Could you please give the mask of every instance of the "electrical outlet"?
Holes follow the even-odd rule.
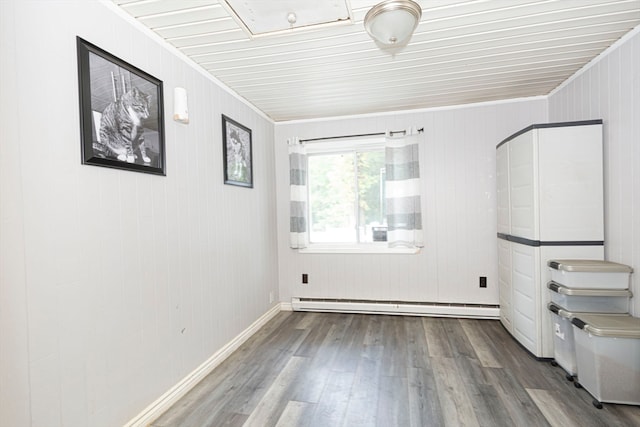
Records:
[[[302,274],[302,283],[304,284],[308,284],[308,274],[304,273],[306,274]]]
[[[479,287],[482,288],[486,288],[487,286],[487,278],[483,276],[480,276],[479,279]]]
[[[270,304],[273,303],[274,299],[273,291],[272,291],[270,292],[269,293],[269,302]]]

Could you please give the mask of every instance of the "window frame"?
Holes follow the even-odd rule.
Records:
[[[360,242],[360,232],[356,233],[357,242],[342,243],[336,242],[312,242],[311,237],[311,203],[307,204],[307,214],[309,219],[308,236],[308,247],[297,250],[301,253],[329,253],[352,254],[362,253],[371,254],[412,254],[420,252],[420,248],[389,248],[387,241],[379,242]],[[385,150],[385,136],[381,136],[352,138],[339,138],[309,143],[306,147],[308,159],[312,156],[350,153],[355,156],[358,152]],[[356,213],[356,227],[359,227],[359,193],[356,179],[355,183],[356,187],[355,209]],[[311,200],[311,185],[307,187],[307,200]],[[355,168],[354,172],[357,178],[357,161],[355,161]]]

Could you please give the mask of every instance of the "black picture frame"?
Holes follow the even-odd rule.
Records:
[[[249,188],[253,188],[252,148],[252,130],[225,115],[222,115],[223,151],[224,173],[224,183]]]
[[[79,86],[81,142],[81,154],[82,164],[92,165],[166,176],[165,165],[165,140],[163,100],[163,82],[149,74],[77,36],[77,51]]]

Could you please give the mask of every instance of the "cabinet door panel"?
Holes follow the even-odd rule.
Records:
[[[499,292],[500,314],[501,321],[505,327],[509,332],[513,333],[512,324],[513,313],[512,310],[512,289],[511,276],[512,272],[511,265],[511,250],[509,241],[498,239],[498,278]]]
[[[537,155],[534,142],[536,130],[518,136],[509,142],[509,177],[511,212],[511,234],[517,236],[534,240],[538,240],[537,217],[537,200],[534,196],[537,191],[536,167]]]
[[[530,351],[537,355],[539,342],[538,338],[537,295],[539,279],[538,265],[539,249],[532,247],[523,245],[512,242],[511,246],[513,311],[513,326],[514,336]]]
[[[603,240],[603,170],[601,124],[590,126],[580,126],[539,129],[538,139],[539,149],[539,193],[540,241],[566,241]]]
[[[509,164],[508,159],[509,153],[508,144],[504,144],[496,149],[496,178],[497,218],[497,229],[498,233],[511,234],[509,183]]]

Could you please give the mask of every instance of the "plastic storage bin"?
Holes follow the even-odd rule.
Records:
[[[551,279],[556,282],[567,287],[577,288],[626,289],[629,287],[629,275],[633,272],[632,268],[626,265],[616,263],[602,260],[589,260],[576,259],[572,260],[549,260],[547,264],[550,268],[551,275]]]
[[[606,315],[613,316],[613,314],[605,313],[600,314],[577,312],[571,312],[551,302],[547,306],[552,315],[552,322],[554,337],[554,361],[563,368],[567,374],[567,379],[571,381],[578,373],[575,349],[575,343],[573,327],[571,321],[575,317],[591,314],[594,315]],[[616,314],[615,316],[629,316],[628,312],[623,314]]]
[[[596,407],[601,408],[601,402],[605,402],[640,405],[640,318],[628,316],[608,316],[587,314],[574,317],[572,321],[574,332],[578,377],[580,384],[596,399],[593,403]]]
[[[566,371],[568,380],[573,380],[573,377],[577,375],[577,364],[575,354],[575,347],[573,329],[571,322],[572,313],[564,310],[553,303],[549,303],[548,308],[552,313],[552,321],[554,336],[554,361]]]
[[[551,301],[568,311],[577,312],[619,313],[628,313],[629,301],[633,294],[627,289],[597,289],[593,288],[587,289],[570,288],[551,281],[547,285],[551,295]]]

